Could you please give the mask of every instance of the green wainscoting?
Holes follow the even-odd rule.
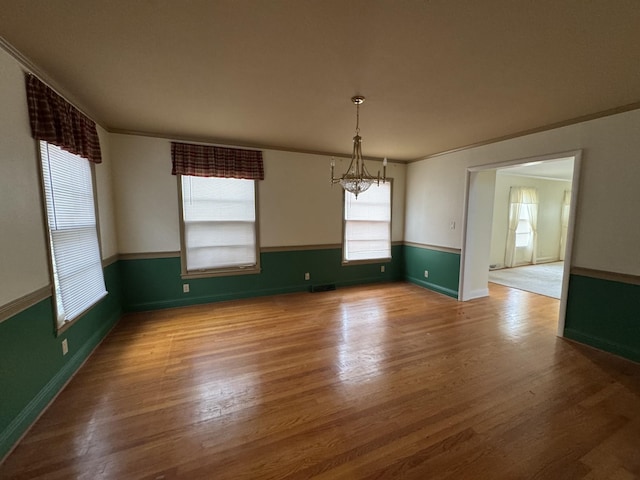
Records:
[[[424,247],[404,246],[404,278],[410,282],[457,299],[458,297],[460,262],[460,254],[431,249]],[[429,273],[428,278],[425,278],[424,273],[426,269]]]
[[[640,363],[640,286],[631,284],[572,274],[570,276],[564,334],[566,337],[627,358]]]
[[[122,314],[122,299],[120,291],[120,275],[118,262],[104,268],[105,281],[109,294],[73,325],[56,338],[54,323],[54,310],[51,297],[44,300],[0,323],[0,460],[4,457],[84,361],[95,347],[118,321]],[[66,356],[62,355],[61,341],[66,338],[70,349]]]
[[[181,279],[180,258],[133,259],[119,261],[122,276],[124,303],[126,311],[141,311],[268,295],[307,291],[313,286],[331,284],[341,286],[403,280],[403,246],[392,246],[392,260],[388,262],[343,266],[341,262],[341,249],[296,250],[261,253],[261,273],[244,275],[190,279]],[[190,293],[183,293],[183,283],[189,283]],[[310,273],[310,281],[303,280],[306,272]],[[383,264],[386,272],[380,271]]]
[[[341,262],[341,249],[294,250],[261,253],[261,274],[182,280],[180,276],[180,258],[121,260],[105,268],[105,279],[109,295],[61,335],[55,336],[52,298],[47,299],[0,323],[0,460],[7,453],[120,318],[124,311],[139,311],[275,294],[308,291],[312,286],[334,284],[339,287],[367,283],[405,280],[457,299],[460,264],[460,254],[412,246],[393,246],[391,262],[343,266]],[[565,330],[566,337],[640,362],[640,286],[571,274],[570,279]],[[61,341],[65,338],[69,341],[69,354],[62,356]],[[183,293],[182,283],[190,283],[190,293]],[[304,272],[311,273],[311,280],[304,281]],[[429,278],[424,277],[424,270],[429,270]],[[381,264],[385,266],[385,273],[380,271]]]

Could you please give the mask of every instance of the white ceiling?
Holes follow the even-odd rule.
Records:
[[[365,157],[386,157],[404,161],[563,123],[614,109],[640,108],[640,0],[227,0],[0,0],[0,34],[41,76],[111,131],[137,132],[212,142],[333,153],[350,153],[356,111],[349,98],[358,93],[368,98],[361,109],[361,132]]]

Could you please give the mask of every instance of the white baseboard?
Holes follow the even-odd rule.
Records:
[[[477,289],[472,291],[462,299],[462,301],[466,301],[489,296],[489,292],[488,288],[483,288],[481,289]]]
[[[536,261],[537,264],[547,263],[551,263],[556,262],[561,260],[557,257],[544,257],[542,258],[537,258]]]

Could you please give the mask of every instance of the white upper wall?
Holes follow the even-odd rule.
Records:
[[[100,140],[102,159],[102,163],[95,165],[95,177],[97,197],[97,202],[100,231],[101,254],[103,259],[109,258],[118,254],[118,250],[116,226],[116,214],[115,210],[112,168],[112,164],[109,141],[109,134],[102,128],[98,126],[98,132]]]
[[[35,140],[31,137],[26,96],[24,69],[13,57],[0,48],[0,103],[2,110],[0,117],[0,206],[0,283],[0,307],[50,284],[50,272],[46,238],[45,221],[41,187],[39,159]],[[98,128],[103,155],[103,163],[95,166],[97,198],[103,259],[117,254],[118,249],[115,232],[115,213],[112,201],[111,172],[108,135],[103,129]]]
[[[342,192],[340,186],[330,186],[330,157],[325,156],[274,150],[263,150],[265,180],[258,183],[260,247],[304,246],[340,244],[342,233]],[[177,178],[171,174],[170,140],[166,139],[133,135],[111,134],[111,153],[114,160],[118,240],[121,253],[175,252],[180,250],[178,190]],[[404,228],[405,164],[389,164],[387,172],[389,177],[394,177],[392,235],[393,241],[401,241]],[[347,167],[347,160],[337,160],[336,172],[342,173]],[[382,167],[375,162],[366,162],[372,172]]]
[[[31,135],[26,98],[24,73],[21,66],[0,47],[0,104],[3,110],[0,119],[0,233],[0,306],[50,284],[46,239],[41,196],[39,164],[35,142]]]
[[[261,247],[340,244],[342,240],[342,188],[338,185],[330,185],[330,167],[331,157],[326,156],[271,150],[264,150],[265,180],[259,185]],[[405,175],[406,169],[405,164],[389,164],[387,168],[387,176],[393,179],[392,220],[392,241],[399,241],[403,240],[404,218]],[[349,159],[336,159],[335,176],[340,175],[347,170]],[[367,167],[372,173],[382,169],[381,162],[367,161]]]
[[[582,149],[582,163],[580,185],[577,206],[572,265],[583,267],[636,275],[640,274],[640,256],[637,249],[640,244],[640,222],[635,221],[640,197],[640,109],[628,112],[440,156],[409,164],[407,172],[407,199],[405,223],[405,241],[460,249],[462,242],[461,229],[449,230],[449,219],[455,219],[457,227],[463,218],[466,172],[468,167],[502,162]]]
[[[120,253],[169,252],[178,251],[180,247],[178,207],[178,193],[176,179],[171,173],[170,144],[168,140],[130,135],[110,134],[111,155],[113,159],[115,198],[117,216],[117,231]]]

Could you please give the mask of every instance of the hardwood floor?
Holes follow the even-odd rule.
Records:
[[[491,297],[463,303],[409,284],[396,283],[340,289],[332,292],[292,294],[130,315],[123,319],[0,468],[0,478],[95,479],[411,479],[627,479],[640,477],[640,365],[555,337],[558,300],[491,284]]]

